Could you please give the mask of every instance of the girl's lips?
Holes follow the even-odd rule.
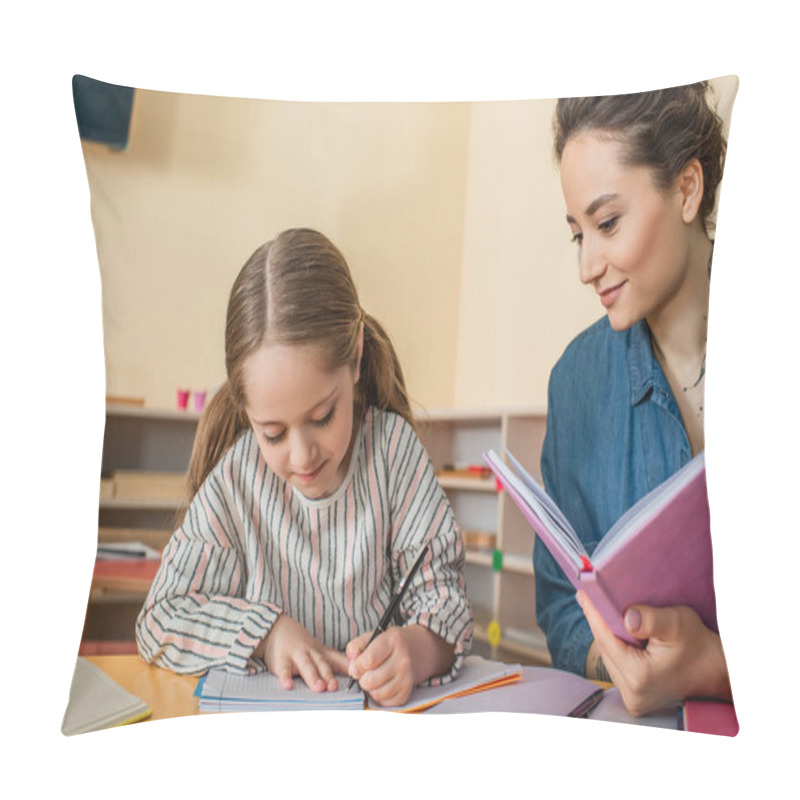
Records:
[[[599,295],[602,305],[607,308],[615,302],[625,284],[625,281],[615,286],[600,292]]]
[[[325,462],[324,462],[312,472],[308,473],[295,473],[295,477],[302,482],[308,483],[314,481],[318,477],[322,470]]]

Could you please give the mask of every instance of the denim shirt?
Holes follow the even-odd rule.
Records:
[[[667,381],[653,353],[647,324],[643,321],[624,331],[613,331],[606,316],[575,337],[550,374],[547,427],[542,456],[542,472],[546,490],[564,512],[590,555],[601,538],[627,509],[691,459],[691,449],[678,407]],[[582,674],[593,635],[575,598],[575,590],[545,547],[538,539],[534,549],[537,621],[546,634],[554,667]]]

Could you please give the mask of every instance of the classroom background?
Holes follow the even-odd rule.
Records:
[[[127,149],[117,150],[95,142],[83,141],[101,274],[107,394],[142,398],[149,408],[174,408],[178,388],[210,392],[224,379],[223,336],[227,297],[235,275],[256,246],[289,227],[316,227],[335,242],[351,266],[364,307],[385,325],[396,346],[413,400],[422,409],[484,409],[520,407],[545,409],[549,371],[571,338],[603,313],[592,290],[578,282],[576,248],[571,242],[552,147],[553,100],[432,103],[321,103],[223,98],[136,89]],[[713,80],[722,116],[728,124],[736,79]]]
[[[82,138],[101,277],[107,404],[101,472],[98,547],[80,653],[135,653],[133,629],[162,550],[187,508],[185,475],[202,404],[225,378],[223,344],[227,300],[235,276],[255,248],[288,227],[316,227],[337,244],[350,264],[364,307],[385,325],[397,349],[418,419],[418,430],[449,499],[466,545],[465,578],[476,621],[473,651],[495,659],[543,665],[551,663],[543,631],[536,626],[531,529],[509,498],[499,492],[481,457],[488,450],[511,451],[541,481],[539,459],[546,426],[548,375],[570,339],[603,314],[594,291],[577,280],[577,248],[571,241],[552,146],[554,100],[432,103],[315,103],[201,96],[135,89],[124,147]],[[738,80],[732,77],[713,81],[721,115],[728,121]]]

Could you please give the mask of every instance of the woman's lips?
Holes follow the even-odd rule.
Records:
[[[615,286],[600,292],[599,295],[602,305],[607,308],[613,304],[619,296],[626,282],[624,280],[623,282]]]

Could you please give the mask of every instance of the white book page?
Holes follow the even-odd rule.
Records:
[[[576,565],[581,566],[581,556],[587,555],[582,543],[567,519],[554,502],[514,457],[508,450],[507,454],[518,474],[505,464],[493,450],[483,455],[489,463],[499,471],[502,482],[514,489],[547,529],[555,540],[561,543],[565,552],[570,556]]]
[[[202,689],[202,698],[223,699],[227,702],[243,702],[280,703],[286,705],[298,705],[308,704],[316,706],[363,704],[364,695],[355,685],[349,693],[347,690],[348,677],[339,676],[339,688],[333,692],[315,692],[308,688],[301,678],[295,677],[293,687],[290,691],[283,688],[278,677],[267,671],[253,675],[239,675],[220,668],[209,670]]]
[[[605,535],[595,549],[593,556],[596,566],[608,560],[618,551],[650,520],[656,517],[675,495],[694,479],[705,466],[704,450],[626,511]]]

